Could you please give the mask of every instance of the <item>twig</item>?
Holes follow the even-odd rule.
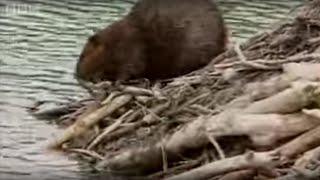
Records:
[[[217,151],[220,157],[220,159],[224,159],[226,158],[225,154],[222,149],[218,143],[215,138],[208,133],[207,132],[207,136],[209,140],[215,148]]]
[[[88,156],[92,157],[98,160],[102,160],[104,159],[103,156],[102,156],[97,153],[93,151],[82,149],[69,149],[66,151],[71,152],[78,153]]]
[[[238,56],[240,61],[242,64],[243,65],[251,67],[255,69],[269,70],[273,70],[275,68],[267,66],[261,64],[255,63],[251,61],[248,61],[244,55],[240,48],[240,46],[237,42],[234,47],[235,51],[236,52]]]
[[[212,60],[211,61],[203,70],[206,71],[210,71],[210,70],[213,65],[221,62],[224,61],[229,58],[236,55],[234,48],[228,50],[216,57]],[[259,42],[262,41],[270,36],[271,35],[267,32],[262,32],[264,33],[259,32],[254,35],[246,42],[240,45],[244,49],[250,48],[250,46],[254,45]],[[280,26],[279,28],[281,28]]]
[[[134,121],[142,114],[142,110],[139,109],[137,110],[133,113],[127,118],[125,119],[124,123],[128,124],[133,122]]]
[[[164,145],[159,146],[161,147],[162,159],[163,168],[163,172],[167,172],[168,168],[168,162],[167,155],[163,146]]]
[[[209,91],[208,93],[200,94],[200,95],[193,98],[184,103],[185,104],[179,105],[181,106],[177,109],[174,109],[168,112],[167,115],[169,116],[173,116],[180,113],[182,111],[189,106],[207,97],[211,94]]]
[[[133,86],[123,85],[122,84],[116,85],[115,86],[111,83],[108,81],[104,81],[97,84],[94,86],[98,89],[110,89],[114,88],[116,90],[126,94],[130,94],[134,96],[138,95],[143,96],[154,96],[154,94],[152,90],[147,89]]]
[[[91,101],[93,102],[87,104],[84,106],[79,108],[74,112],[70,114],[62,116],[57,120],[58,125],[59,124],[61,123],[61,125],[64,121],[71,120],[76,120],[78,118],[82,118],[80,117],[85,116],[92,112],[96,110],[100,107],[100,103],[95,101]]]
[[[168,85],[168,87],[178,87],[186,84],[192,85],[201,84],[203,81],[204,75],[204,73],[206,77],[212,77],[210,78],[219,77],[221,74],[221,72],[205,72],[201,75],[196,75],[193,73],[192,73],[189,75],[187,75],[180,77],[172,79]]]
[[[124,93],[118,91],[114,91],[112,92],[111,92],[105,100],[101,102],[101,105],[107,105],[112,102],[112,100],[118,96],[119,96]]]
[[[308,44],[309,43],[311,44],[318,43],[320,42],[320,37],[314,37],[316,38],[312,38],[308,40]]]
[[[133,95],[148,96],[154,96],[154,92],[151,90],[146,89],[144,88],[140,88],[132,86],[120,86],[120,90],[122,90],[122,92]]]
[[[212,115],[217,112],[214,110],[212,110],[201,105],[197,104],[194,104],[190,106],[191,109],[199,112],[199,114],[201,114],[208,115],[208,114]]]
[[[104,137],[103,142],[105,143],[114,139],[118,138],[135,130],[145,125],[151,125],[156,123],[159,122],[159,119],[155,118],[153,114],[149,114],[145,116],[144,115],[143,119],[131,125],[124,127],[109,134],[109,136]],[[166,104],[161,104],[155,107],[151,110],[154,114],[160,114],[170,106],[170,103],[164,103]]]
[[[102,133],[95,138],[88,146],[86,149],[91,150],[93,148],[103,139],[111,132],[115,130],[121,125],[123,121],[135,111],[132,110],[130,110],[128,111],[119,118],[116,121],[116,122],[109,126],[104,129]]]
[[[163,121],[163,119],[151,110],[146,107],[138,102],[134,102],[145,111],[148,112],[144,114],[146,115],[149,114],[153,116],[153,118],[157,119],[159,121]]]
[[[316,59],[320,59],[320,54],[318,53],[311,53],[313,54],[294,55],[289,57],[285,59],[276,59],[278,60],[270,59],[260,59],[252,60],[249,62],[255,63],[259,63],[269,65],[279,65],[287,63],[298,62],[304,61],[302,62],[304,62]],[[223,69],[227,68],[231,68],[238,65],[242,65],[244,63],[242,62],[236,61],[236,62],[220,64],[215,65],[214,67],[218,69],[224,68]],[[275,66],[274,69],[276,68]]]

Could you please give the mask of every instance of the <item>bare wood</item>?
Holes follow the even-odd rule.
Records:
[[[56,121],[59,123],[64,123],[65,120],[76,120],[76,119],[84,117],[98,109],[100,107],[100,103],[95,101],[93,101],[78,109],[74,112],[70,114],[61,117]]]
[[[224,173],[251,168],[267,167],[270,166],[272,167],[280,163],[280,159],[279,155],[275,152],[271,151],[272,152],[260,152],[262,153],[254,152],[250,152],[243,155],[236,156],[213,162],[191,170],[184,173],[173,176],[168,178],[167,180],[192,180],[196,179],[198,180],[207,179],[223,173]]]
[[[106,99],[104,99],[101,103],[101,105],[107,105],[111,103],[114,98],[116,98],[116,97],[121,95],[122,94],[124,93],[118,91],[114,91],[112,92],[108,95]]]
[[[210,142],[209,141],[205,133],[209,132],[211,136],[216,137],[235,135],[246,135],[250,137],[256,146],[271,146],[280,140],[299,134],[320,124],[320,121],[304,114],[274,115],[276,114],[266,115],[249,115],[235,116],[233,119],[230,112],[226,112],[223,116],[213,116],[206,121],[207,117],[202,117],[194,121],[175,133],[170,137],[162,142],[152,147],[141,148],[138,150],[129,150],[111,159],[104,161],[99,164],[100,169],[102,167],[112,166],[118,164],[122,164],[131,167],[138,166],[134,163],[138,163],[141,169],[149,169],[149,163],[152,163],[152,167],[162,165],[162,153],[161,149],[162,145],[165,152],[169,153],[167,157],[170,161],[174,155],[183,154],[186,150],[200,147]],[[151,156],[159,162],[154,161],[150,162],[150,159],[144,159],[141,157],[148,157]],[[139,161],[133,161],[133,159],[139,159]]]
[[[292,173],[288,174],[288,175],[277,178],[275,179],[278,180],[319,180],[320,174],[320,168],[318,168],[314,170],[300,169],[294,169]]]
[[[189,109],[193,111],[195,111],[200,115],[205,115],[214,114],[218,112],[216,111],[215,111],[211,109],[210,109],[198,104],[192,104],[194,105],[190,105]]]
[[[214,118],[209,119],[208,123],[206,124],[208,132],[215,135],[215,137],[223,136],[238,135],[246,135],[251,139],[254,146],[267,146],[269,147],[281,140],[290,137],[294,136],[313,128],[315,126],[319,125],[320,121],[317,119],[300,113],[284,115],[274,114],[243,114],[235,115],[231,113],[223,113],[220,117]]]
[[[319,83],[309,82],[301,82],[297,81],[292,84],[292,87],[270,97],[253,103],[244,110],[244,112],[249,113],[255,113],[259,114],[268,113],[292,113],[297,111],[303,108],[313,102],[313,100],[317,98],[319,92],[316,91],[316,89],[319,89],[320,85]]]
[[[318,53],[313,53],[311,54],[304,54],[294,55],[285,59],[279,59],[275,60],[271,59],[260,59],[252,60],[248,61],[248,62],[256,64],[268,65],[272,65],[273,67],[273,69],[277,69],[277,67],[282,68],[278,65],[280,65],[288,63],[307,62],[309,60],[320,59],[320,54]],[[221,64],[217,64],[213,66],[218,69],[234,68],[234,67],[243,65],[243,61],[236,61],[234,62]],[[260,68],[258,65],[258,67],[254,66],[252,67],[255,68]],[[263,69],[264,68],[263,66],[261,67]]]
[[[255,170],[249,169],[247,170],[242,170],[229,173],[218,179],[221,180],[244,180],[253,179],[254,175],[255,177],[256,172]]]
[[[145,125],[151,125],[157,123],[159,119],[155,116],[161,113],[169,107],[170,103],[166,103],[164,104],[160,104],[149,111],[153,112],[143,117],[143,119],[134,123],[130,125],[117,130],[104,137],[102,141],[105,143],[117,138],[118,138]]]
[[[222,173],[230,172],[243,169],[260,167],[255,162],[245,163],[241,162],[243,154],[242,156],[238,156],[218,161],[213,162],[209,164],[202,166],[191,171],[169,178],[169,180],[196,179],[204,179],[209,178]],[[274,151],[264,153],[278,154],[280,158],[275,161],[273,165],[277,165],[282,164],[285,159],[283,158],[289,158],[295,156],[300,153],[306,151],[309,147],[320,146],[320,126],[307,132],[301,136],[286,144],[278,149]],[[264,161],[266,167],[273,161]],[[262,168],[264,164],[260,164]],[[239,159],[232,159],[237,158]],[[249,164],[252,166],[247,165]]]
[[[290,137],[300,134],[320,124],[320,122],[317,118],[301,113],[283,115],[277,114],[244,114],[242,109],[231,109],[214,116],[203,116],[186,125],[185,127],[175,133],[169,138],[164,141],[164,150],[173,154],[183,154],[186,150],[200,147],[208,143],[207,132],[214,138],[233,135],[244,135],[249,136],[255,146],[271,146],[281,140]],[[153,151],[144,150],[140,151],[129,151],[130,156],[124,156],[127,158],[123,158],[121,154],[117,157],[111,160],[114,164],[128,164],[127,159],[128,160],[135,156],[149,156],[146,154],[154,152]],[[122,160],[120,162],[116,160]],[[159,154],[160,158],[161,154]]]
[[[196,160],[186,161],[188,162],[183,162],[182,164],[167,170],[166,172],[163,171],[153,174],[148,177],[151,179],[159,179],[161,177],[167,176],[171,174],[176,174],[176,173],[191,169],[199,165],[204,158],[200,158]]]
[[[255,146],[271,146],[281,140],[290,137],[297,135],[310,129],[320,124],[318,119],[302,113],[289,114],[285,115],[275,114],[244,114],[242,109],[231,109],[214,116],[203,116],[186,125],[185,127],[175,133],[169,138],[164,141],[164,150],[173,154],[183,154],[186,150],[200,147],[210,142],[209,141],[206,134],[208,133],[215,138],[220,137],[234,135],[245,135],[251,138],[252,141]],[[114,164],[121,164],[136,163],[129,160],[137,156],[149,156],[148,153],[155,153],[146,149],[139,151],[127,151],[125,156],[120,155],[110,160]],[[161,157],[161,153],[152,155],[157,156]],[[146,163],[146,167],[141,166],[140,168],[148,168]],[[159,160],[158,164],[162,164]],[[151,162],[154,164],[157,162]]]
[[[320,119],[320,109],[304,109],[301,111],[305,114],[315,118]]]
[[[163,146],[162,144],[160,147],[161,148],[162,160],[163,168],[163,172],[167,172],[168,170],[168,160],[167,155]]]
[[[298,155],[309,150],[318,146],[320,146],[320,126],[316,127],[311,130],[298,137],[292,141],[279,148],[280,153],[285,157],[288,159],[289,159]]]
[[[245,90],[245,94],[247,94],[254,100],[264,99],[282,91],[290,87],[292,83],[293,82],[300,79],[312,81],[317,81],[315,80],[320,79],[320,64],[308,63],[291,63],[289,64],[284,64],[283,67],[284,74],[280,76],[273,77],[268,80],[264,82],[256,82],[250,83],[246,86]]]
[[[283,65],[283,69],[285,73],[285,75],[292,79],[302,79],[312,81],[318,81],[320,78],[320,63],[314,63],[309,63],[303,62],[301,63],[293,63],[285,64]],[[314,59],[312,60],[318,59],[319,61],[320,62],[320,53],[316,54],[312,54],[301,56],[305,58]]]
[[[100,134],[90,143],[86,149],[90,150],[94,147],[106,136],[111,132],[115,130],[121,125],[123,121],[125,121],[127,117],[133,113],[133,110],[130,110],[124,114],[119,118],[116,121],[116,122],[109,126],[104,129],[101,134]]]
[[[123,85],[121,84],[115,86],[117,87],[113,87],[113,84],[109,81],[104,81],[99,83],[95,85],[93,85],[93,86],[98,89],[107,89],[116,88],[117,91],[121,91],[122,93],[134,95],[147,96],[154,96],[154,95],[153,91],[148,89],[136,87],[134,86]]]
[[[82,154],[88,156],[89,156],[98,160],[103,160],[103,156],[102,156],[97,153],[93,151],[82,149],[69,149],[66,151],[71,152]]]
[[[294,165],[294,167],[298,167],[303,168],[305,167],[311,162],[318,159],[320,160],[320,144],[319,146],[313,149],[306,152],[298,159],[297,160]]]
[[[214,137],[209,134],[207,134],[207,137],[211,143],[215,148],[219,155],[220,159],[225,159],[226,157],[226,156],[219,144]]]
[[[97,110],[85,117],[77,120],[76,122],[65,130],[61,136],[59,136],[52,141],[49,145],[50,148],[57,148],[59,147],[65,142],[80,135],[86,131],[90,128],[95,124],[105,117],[111,114],[119,108],[123,106],[129,102],[132,98],[132,96],[130,95],[124,95],[115,98],[110,105],[103,106]]]
[[[205,133],[208,133],[215,138],[224,136],[241,135],[248,135],[256,146],[263,146],[267,145],[270,146],[282,139],[296,135],[312,128],[315,126],[320,124],[320,121],[312,117],[302,114],[290,114],[286,115],[270,114],[241,114],[241,110],[235,110],[233,111],[227,111],[211,117],[205,116],[200,117],[196,120],[188,124],[182,129],[173,134],[166,144],[166,149],[177,153],[178,154],[182,152],[186,148],[196,148],[208,143],[208,139]]]
[[[261,64],[251,61],[248,61],[246,57],[244,55],[241,49],[239,44],[237,42],[234,47],[236,53],[237,53],[239,60],[240,58],[241,65],[248,66],[255,69],[267,70],[271,70],[275,68],[271,67]]]
[[[235,53],[234,48],[231,48],[213,59],[204,69],[205,70],[210,70],[213,65],[214,67],[214,65],[222,62],[231,57],[235,56],[236,55],[236,51]],[[263,40],[270,36],[270,34],[266,32],[259,32],[254,35],[246,42],[240,45],[241,49],[246,49],[258,42]],[[278,28],[280,28],[279,26]]]

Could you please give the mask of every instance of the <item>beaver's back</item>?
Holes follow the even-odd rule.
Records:
[[[222,16],[214,2],[209,0],[140,0],[133,8],[127,18],[139,29],[146,44],[147,63],[146,74],[147,78],[165,78],[185,74],[207,64],[213,58],[222,52],[225,48],[226,32]]]

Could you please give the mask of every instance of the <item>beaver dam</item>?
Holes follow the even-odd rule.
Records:
[[[319,179],[320,175],[320,0],[313,0],[308,2],[296,12],[296,16],[292,21],[281,25],[270,31],[256,35],[243,44],[237,44],[214,59],[209,65],[202,69],[181,77],[159,82],[151,86],[145,82],[135,82],[114,86],[108,82],[92,85],[91,90],[100,98],[89,98],[45,111],[35,108],[33,113],[38,116],[56,117],[57,124],[66,130],[51,141],[50,147],[77,154],[95,165],[98,170],[153,179],[187,180],[202,179],[236,180],[241,179],[273,179],[286,180]]]

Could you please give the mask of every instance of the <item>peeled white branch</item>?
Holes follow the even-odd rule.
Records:
[[[257,153],[250,152],[245,154],[213,162],[186,172],[169,178],[166,180],[195,180],[195,179],[199,180],[210,179],[210,178],[220,174],[234,171],[239,170],[251,168],[259,168],[272,167],[280,163],[280,158],[278,154],[274,152],[267,152]]]
[[[293,83],[291,88],[289,88],[270,97],[253,103],[246,108],[243,112],[250,113],[260,114],[271,113],[292,113],[297,111],[305,107],[315,101],[319,97],[320,91],[320,85],[319,83],[304,81],[298,81]]]
[[[123,95],[117,97],[111,101],[111,103],[101,107],[87,116],[77,120],[76,122],[65,130],[62,135],[53,140],[49,145],[50,148],[57,148],[67,141],[68,141],[73,138],[77,137],[92,127],[102,119],[107,116],[111,114],[121,107],[128,103],[132,99],[132,95]]]

